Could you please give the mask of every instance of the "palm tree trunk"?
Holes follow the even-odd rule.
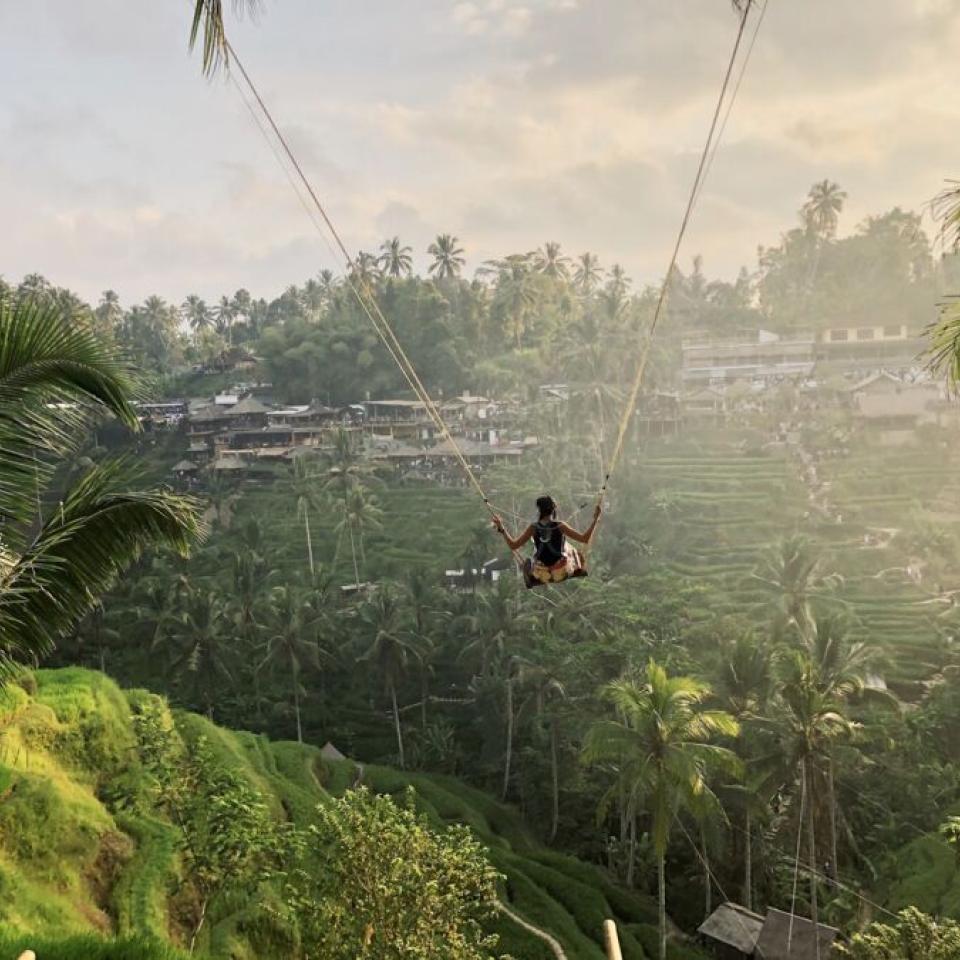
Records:
[[[549,839],[551,843],[555,840],[559,825],[559,791],[558,768],[558,735],[556,718],[551,718],[550,732],[551,785],[552,789],[552,814],[551,829]]]
[[[832,749],[828,759],[828,779],[827,783],[828,791],[830,856],[831,878],[837,875],[838,863],[837,812],[837,804],[835,788],[835,764]]]
[[[425,665],[421,663],[420,673],[421,701],[421,727],[426,730],[427,722],[428,683],[427,670]]]
[[[503,785],[501,799],[506,800],[509,788],[512,756],[514,717],[513,712],[513,678],[507,680],[506,684],[507,706],[507,734]]]
[[[299,694],[298,672],[294,664],[292,670],[293,690],[295,711],[297,735],[297,743],[303,744],[300,703]]]
[[[814,925],[814,939],[817,960],[820,956],[819,944],[818,913],[817,862],[816,849],[814,800],[812,763],[807,759],[804,763],[804,774],[807,779],[807,825],[809,854],[811,919]]]
[[[312,540],[309,519],[309,513],[308,509],[304,509],[304,517],[306,540],[308,553],[309,567],[312,578],[315,573],[315,568],[314,557],[312,547]]]
[[[752,821],[751,812],[748,804],[745,814],[745,840],[744,863],[744,888],[743,892],[744,900],[744,904],[748,910],[752,910]]]
[[[348,522],[348,527],[349,531],[353,566],[355,577],[355,585],[358,589],[360,584],[359,575],[359,571],[357,553],[353,529],[352,522]]]
[[[666,960],[666,920],[665,897],[665,853],[660,853],[657,859],[658,883],[658,913],[659,935],[659,960]]]
[[[391,679],[390,684],[390,692],[393,716],[398,749],[399,765],[401,769],[405,769],[405,762],[404,749],[400,719],[395,686]]]
[[[628,818],[628,831],[627,854],[628,859],[626,877],[626,884],[629,889],[633,889],[635,880],[636,860],[636,813],[631,804],[630,812]]]
[[[712,912],[712,892],[711,875],[709,861],[709,855],[706,836],[703,826],[701,826],[701,841],[704,872],[705,906],[705,911],[704,916],[709,917]]]

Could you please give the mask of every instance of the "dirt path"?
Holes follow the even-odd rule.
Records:
[[[561,945],[552,935],[528,922],[512,910],[504,903],[501,900],[498,904],[499,909],[509,918],[518,925],[545,942],[546,942],[558,960],[567,960],[566,955]]]

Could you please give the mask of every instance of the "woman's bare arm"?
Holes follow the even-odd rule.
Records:
[[[511,550],[515,550],[530,540],[533,534],[533,524],[529,525],[517,538],[512,538],[509,533],[505,528],[499,516],[494,516],[492,520],[494,528],[501,534]]]
[[[595,507],[593,520],[587,530],[581,533],[573,529],[567,524],[563,522],[559,523],[560,528],[564,535],[575,541],[585,544],[589,544],[599,521],[602,511],[601,505]]]

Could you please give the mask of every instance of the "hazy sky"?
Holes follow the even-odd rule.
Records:
[[[472,268],[486,258],[559,240],[569,254],[595,250],[606,264],[619,260],[639,282],[661,275],[737,23],[726,0],[268,0],[260,18],[234,26],[233,38],[352,248],[375,249],[384,237],[398,233],[419,255],[439,231],[459,235]],[[317,237],[234,89],[224,81],[205,82],[186,50],[188,0],[0,0],[0,274],[12,280],[34,270],[94,301],[110,286],[127,302],[156,292],[178,303],[190,291],[212,298],[241,286],[268,297],[336,262]],[[954,68],[960,43],[960,0],[771,0],[767,19],[683,256],[703,253],[708,273],[731,275],[790,224],[812,181],[837,179],[851,195],[841,229],[893,205],[918,209],[949,176],[960,176],[960,85]]]

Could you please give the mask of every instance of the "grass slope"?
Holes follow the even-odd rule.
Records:
[[[73,668],[40,672],[0,694],[0,955],[12,955],[29,945],[47,960],[86,958],[109,960],[172,960],[180,935],[172,903],[180,867],[175,828],[159,815],[146,814],[134,800],[143,785],[130,706],[152,696],[140,690],[126,694],[100,673]],[[492,862],[505,874],[504,895],[516,911],[560,940],[571,960],[602,960],[601,921],[610,915],[622,923],[625,960],[646,960],[656,905],[613,884],[596,868],[542,847],[514,811],[454,779],[369,766],[362,770],[363,783],[380,792],[398,795],[413,785],[423,812],[437,825],[466,822],[489,848]],[[278,817],[307,823],[316,807],[356,782],[361,770],[349,761],[326,763],[316,748],[219,728],[200,716],[176,714],[176,734],[187,744],[203,736],[216,756],[246,778],[267,800]],[[250,942],[254,905],[233,902],[218,905],[200,948],[212,956],[238,958],[271,956]],[[502,916],[495,925],[514,960],[553,960],[545,944]],[[678,948],[673,955],[679,960],[690,952]]]

